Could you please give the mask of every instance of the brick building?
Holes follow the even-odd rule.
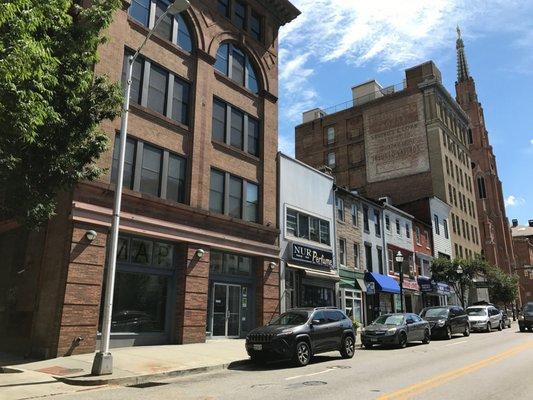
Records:
[[[371,198],[390,197],[393,204],[401,204],[429,197],[439,197],[451,206],[451,236],[454,257],[469,258],[481,253],[481,247],[471,167],[471,159],[467,141],[468,116],[442,85],[441,73],[432,61],[406,70],[405,85],[384,88],[374,81],[367,82],[352,88],[353,99],[329,114],[326,110],[314,109],[303,114],[303,123],[296,127],[295,133],[297,158],[315,167],[326,164],[332,168],[338,186],[359,190],[361,194]]]
[[[498,266],[507,273],[511,273],[514,263],[513,246],[511,242],[511,234],[506,214],[501,182],[498,176],[496,158],[490,143],[485,123],[483,109],[478,99],[474,79],[470,76],[464,49],[464,44],[458,27],[458,37],[456,42],[457,54],[457,63],[456,100],[468,115],[470,120],[470,126],[467,136],[471,159],[472,171],[476,189],[476,205],[480,229],[480,238],[483,255],[490,264]]]
[[[279,311],[279,255],[276,183],[278,69],[278,29],[300,13],[288,0],[205,1],[191,0],[191,7],[176,18],[165,18],[134,65],[117,268],[111,346],[202,342],[207,337],[242,337],[249,329],[268,321]],[[102,123],[112,145],[97,163],[110,171],[97,182],[83,183],[59,199],[58,213],[40,233],[26,233],[6,222],[1,226],[0,248],[4,261],[1,271],[0,326],[3,346],[45,358],[93,351],[98,341],[101,298],[109,228],[111,221],[117,154],[116,147],[120,120]],[[109,39],[99,50],[101,60],[95,68],[96,74],[106,74],[116,81],[122,80],[124,58],[141,44],[150,28],[169,4],[164,0],[125,0],[106,34]]]
[[[511,229],[512,233],[514,251],[514,255],[516,262],[515,272],[519,277],[519,281],[520,299],[522,304],[533,301],[533,220],[529,220],[527,226],[519,225],[518,220],[514,219]]]

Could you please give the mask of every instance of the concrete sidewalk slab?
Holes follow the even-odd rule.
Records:
[[[243,340],[213,340],[199,344],[131,347],[112,349],[114,364],[114,371],[112,375],[92,376],[91,371],[94,354],[84,354],[16,365],[11,367],[24,371],[19,379],[26,377],[34,380],[36,384],[46,381],[79,386],[87,386],[111,384],[124,385],[129,385],[141,383],[158,378],[197,373],[226,368],[231,365],[236,365],[247,361],[248,357]],[[4,378],[0,375],[0,388]]]

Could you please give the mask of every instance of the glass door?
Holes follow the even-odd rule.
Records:
[[[224,284],[220,283],[215,283],[213,288],[212,321],[212,337],[221,337],[238,338],[240,331],[240,320],[241,288],[239,285]]]

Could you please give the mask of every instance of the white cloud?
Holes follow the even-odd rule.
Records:
[[[412,0],[406,1],[386,0],[291,0],[302,14],[280,30],[280,120],[293,125],[300,122],[301,112],[316,106],[327,106],[327,104],[317,104],[318,95],[310,78],[317,79],[316,70],[320,64],[343,62],[357,67],[372,63],[378,71],[394,68],[402,69],[436,57],[440,54],[446,54],[448,58],[455,56],[455,27],[458,23],[463,29],[463,35],[466,39],[492,32],[515,32],[532,30],[528,23],[519,24],[509,22],[516,20],[517,10],[524,16],[524,8],[532,8],[517,0]],[[528,46],[533,44],[516,42],[515,45]]]
[[[530,142],[531,145],[533,145],[533,139],[531,139]]]
[[[520,197],[516,197],[513,195],[509,195],[508,197],[504,199],[505,206],[508,207],[524,205],[525,203],[525,199]]]

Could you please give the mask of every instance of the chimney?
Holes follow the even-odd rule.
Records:
[[[512,219],[512,227],[517,227],[518,225],[518,219]]]
[[[326,112],[325,112],[319,108],[314,108],[314,109],[307,111],[303,112],[302,115],[302,123],[306,123],[314,120],[322,118],[326,116]]]
[[[421,82],[435,80],[442,83],[441,73],[437,66],[431,61],[429,61],[414,67],[405,70],[406,80],[408,88],[414,88],[418,86]]]
[[[352,94],[354,106],[363,104],[369,101],[374,100],[380,97],[383,97],[384,93],[382,92],[383,88],[376,80],[371,80],[352,87]]]
[[[529,227],[533,227],[533,220],[528,220],[528,223]]]

